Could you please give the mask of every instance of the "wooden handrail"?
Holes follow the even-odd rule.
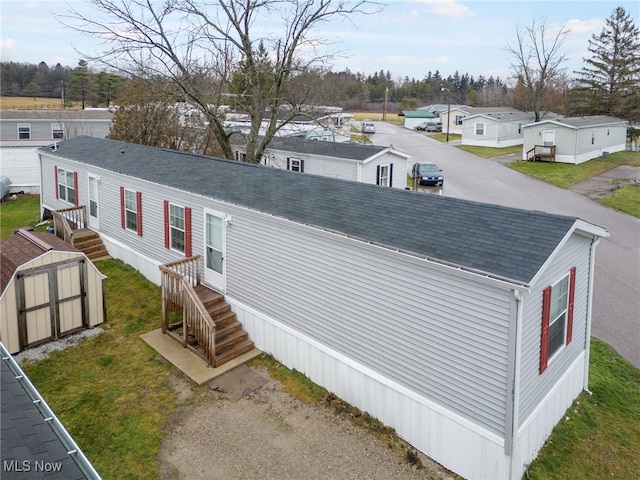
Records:
[[[556,147],[555,145],[536,145],[528,151],[527,150],[526,156],[526,160],[535,162],[538,157],[547,157],[553,162],[555,161]]]
[[[196,256],[160,266],[161,274],[162,306],[162,333],[170,333],[169,329],[170,325],[169,316],[171,312],[182,315],[183,336],[180,340],[185,348],[189,348],[206,360],[209,366],[215,366],[215,337],[216,325],[199,298],[193,287],[199,283],[200,276],[199,271],[199,262],[202,256]],[[195,337],[202,351],[198,351],[189,345],[188,340],[190,332]]]
[[[87,227],[87,212],[85,206],[79,206],[53,211],[54,231],[55,235],[62,239],[67,243],[74,246],[74,230],[81,229]]]

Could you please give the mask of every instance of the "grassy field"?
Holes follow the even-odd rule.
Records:
[[[0,99],[0,109],[61,109],[61,98],[29,97],[10,97],[2,96]],[[73,102],[65,101],[65,109],[71,109],[80,108],[79,102]]]
[[[160,289],[131,268],[116,260],[96,261],[96,266],[106,275],[107,317],[103,333],[67,350],[51,354],[48,359],[22,366],[104,479],[156,479],[160,477],[156,460],[166,425],[177,408],[177,400],[169,381],[173,368],[140,339],[140,335],[158,327],[160,320]],[[637,478],[640,470],[640,372],[600,341],[592,340],[590,383],[591,394],[583,392],[556,427],[538,457],[527,470],[530,479],[571,479]],[[272,376],[283,382],[286,391],[305,402],[328,408],[379,434],[381,440],[411,463],[415,458],[411,450],[405,450],[393,431],[314,384],[297,372],[289,370],[270,357],[264,356],[254,361],[269,368]],[[37,221],[39,202],[33,197],[22,197],[18,200],[0,205],[3,238],[30,219]],[[194,387],[194,404],[203,398],[201,387]]]

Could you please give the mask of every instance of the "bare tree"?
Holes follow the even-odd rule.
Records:
[[[530,110],[534,112],[536,122],[541,120],[551,105],[546,101],[546,95],[550,87],[563,72],[562,65],[566,59],[566,55],[561,51],[564,40],[569,30],[563,25],[554,36],[549,34],[544,18],[538,21],[534,19],[530,26],[525,27],[517,26],[515,43],[507,45],[507,50],[513,57],[511,65],[515,78],[522,82],[521,84],[527,95],[527,104]]]
[[[311,36],[315,28],[337,16],[347,17],[356,13],[372,13],[382,7],[366,0],[168,0],[157,2],[150,0],[89,0],[94,9],[90,17],[74,9],[58,18],[66,25],[88,35],[99,36],[105,40],[105,52],[93,59],[132,75],[170,79],[188,102],[195,104],[204,114],[224,155],[228,158],[234,158],[229,139],[232,132],[226,128],[220,107],[229,101],[228,93],[233,93],[236,106],[242,107],[250,116],[251,126],[246,145],[247,161],[258,163],[266,147],[278,130],[300,113],[311,92],[300,87],[296,79],[311,66],[328,63],[333,56],[319,51],[330,41]]]

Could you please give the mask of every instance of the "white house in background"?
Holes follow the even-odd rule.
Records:
[[[524,112],[513,109],[509,111],[492,112],[472,114],[462,119],[462,134],[461,141],[462,145],[481,146],[500,148],[523,144],[524,140],[523,126],[532,122],[536,119],[534,112]]]
[[[521,111],[508,107],[472,107],[464,105],[462,106],[452,106],[450,111],[443,111],[440,116],[443,126],[443,132],[446,132],[447,124],[449,125],[449,133],[463,135],[463,119],[472,115],[487,114],[496,114],[516,113]]]
[[[113,113],[108,110],[66,110],[42,109],[38,110],[0,110],[0,172],[11,180],[11,186],[8,192],[40,193],[40,181],[39,158],[37,151],[39,147],[46,146],[80,135],[94,136],[100,138],[107,138],[113,119]]]
[[[405,111],[401,111],[404,117],[404,127],[408,129],[413,130],[421,123],[427,121],[439,121],[436,115],[430,111],[422,110],[409,110]]]
[[[581,219],[360,183],[90,137],[80,137],[64,142],[56,149],[41,149],[42,211],[70,208],[62,193],[71,186],[58,183],[71,176],[75,178],[73,196],[84,206],[89,202],[90,178],[100,178],[93,199],[99,219],[90,219],[113,257],[120,258],[160,285],[160,264],[193,261],[198,267],[203,286],[220,291],[257,347],[394,429],[405,441],[465,478],[519,478],[578,394],[587,388],[595,245],[608,232]]]
[[[410,156],[390,146],[386,147],[347,142],[342,143],[316,140],[294,137],[275,137],[266,149],[261,164],[268,166],[293,171],[402,189],[406,187],[407,164]],[[242,161],[244,156],[244,136],[232,135],[232,141],[236,160]]]
[[[530,123],[524,126],[523,160],[531,160],[537,157],[548,157],[545,153],[553,150],[556,162],[579,164],[595,158],[626,149],[626,144],[628,121],[608,116],[585,116],[583,117],[569,117],[546,119],[536,123]]]

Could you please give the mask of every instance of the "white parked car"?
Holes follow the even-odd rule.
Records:
[[[362,133],[375,133],[375,126],[373,122],[368,121],[364,121],[361,125],[361,129]]]

